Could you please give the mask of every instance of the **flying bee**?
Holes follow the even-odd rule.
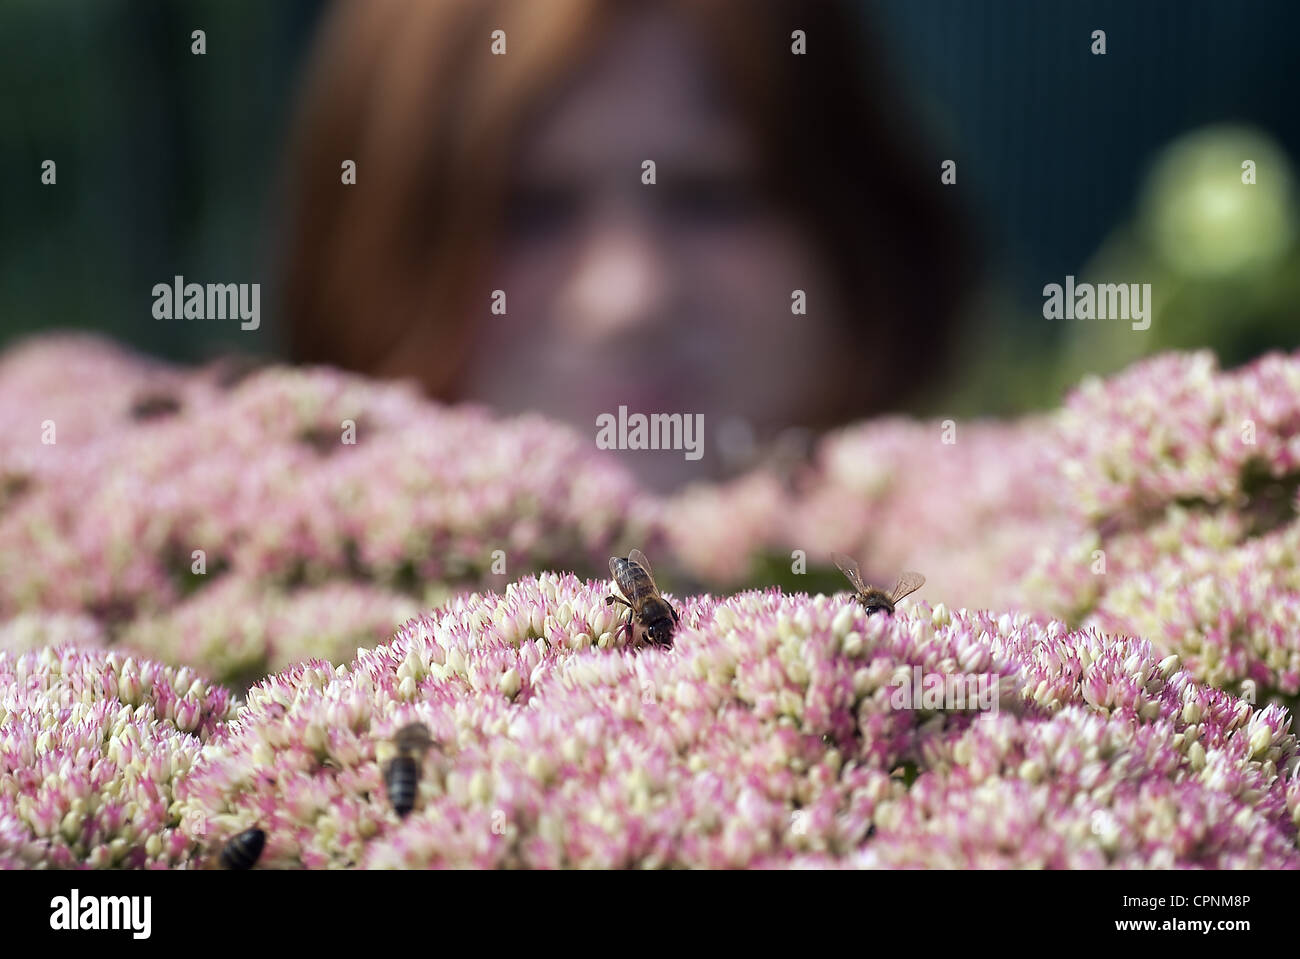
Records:
[[[645,627],[648,640],[655,645],[671,647],[673,631],[680,620],[674,607],[661,597],[655,583],[649,562],[639,549],[633,549],[627,558],[611,557],[609,567],[614,580],[623,596],[611,594],[606,597],[606,606],[617,602],[629,608],[628,618],[619,628],[634,631],[636,624]]]
[[[405,818],[414,807],[422,771],[422,758],[428,748],[434,744],[427,727],[423,723],[415,722],[402,727],[392,738],[398,753],[387,765],[384,772],[384,778],[390,801],[400,818]]]
[[[864,584],[856,561],[842,554],[832,552],[832,558],[837,566],[844,574],[853,587],[858,599],[870,615],[882,610],[892,615],[899,600],[920,588],[925,582],[925,577],[920,573],[909,571],[901,573],[893,589],[888,592],[875,587],[869,587]]]
[[[220,862],[223,868],[230,870],[248,870],[255,864],[262,853],[266,837],[265,832],[258,828],[251,828],[231,838],[224,847],[220,855]]]

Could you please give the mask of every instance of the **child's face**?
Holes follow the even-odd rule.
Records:
[[[708,434],[729,417],[741,418],[763,433],[809,420],[830,391],[852,389],[835,287],[806,234],[759,187],[757,149],[713,80],[706,53],[683,27],[668,19],[637,17],[603,37],[598,50],[526,133],[517,155],[502,241],[481,298],[483,309],[463,398],[484,401],[506,411],[539,410],[595,433],[597,415],[626,406],[630,412],[703,413]],[[709,438],[700,464],[670,453],[638,458],[632,466],[654,485],[719,472],[718,452]],[[507,316],[488,312],[493,289],[507,292]],[[807,315],[792,314],[792,291],[807,293]],[[643,162],[655,162],[656,183],[643,184]]]

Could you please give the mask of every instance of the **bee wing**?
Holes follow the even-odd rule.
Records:
[[[846,577],[857,592],[862,593],[867,589],[862,580],[857,562],[852,558],[837,552],[832,552],[831,556],[835,564]]]
[[[654,580],[653,573],[650,565],[644,554],[638,549],[633,549],[629,554],[628,561],[633,564],[641,567],[650,581],[651,586],[656,594],[659,590]]]
[[[627,561],[620,557],[615,556],[610,558],[609,563],[609,568],[613,579],[619,591],[623,594],[625,599],[629,599],[633,598],[628,594],[628,590],[624,585],[622,570]]]
[[[925,583],[926,579],[922,574],[912,571],[904,571],[900,575],[898,580],[890,595],[891,602],[896,602],[919,589]]]

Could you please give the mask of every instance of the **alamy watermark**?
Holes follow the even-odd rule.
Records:
[[[241,319],[240,328],[247,331],[256,330],[260,327],[260,283],[216,284],[185,283],[182,275],[176,275],[172,284],[162,283],[155,284],[152,289],[154,300],[152,312],[155,319]]]
[[[1148,330],[1151,322],[1151,284],[1076,284],[1074,275],[1067,275],[1065,285],[1050,283],[1043,288],[1044,303],[1043,316],[1047,319],[1131,319],[1133,331]]]
[[[597,416],[596,446],[603,450],[685,450],[685,459],[695,461],[702,458],[704,437],[704,414],[659,413],[649,414],[638,413],[628,414],[627,406],[619,406],[618,414],[604,413]]]
[[[985,713],[997,714],[1000,702],[1000,676],[993,674],[925,673],[920,665],[915,665],[909,673],[904,673],[900,681],[892,685],[890,697],[890,708],[901,710],[925,710],[929,711],[974,709]]]
[[[60,931],[97,930],[130,930],[134,939],[148,939],[151,934],[151,896],[80,896],[78,889],[73,888],[69,896],[54,897],[51,901],[50,928]]]

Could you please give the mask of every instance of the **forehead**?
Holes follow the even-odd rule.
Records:
[[[593,39],[586,56],[533,118],[521,141],[520,157],[532,173],[571,173],[597,166],[630,166],[636,174],[645,159],[671,163],[677,153],[727,160],[744,151],[744,133],[726,95],[706,40],[686,21],[666,10],[657,9],[621,14]]]

